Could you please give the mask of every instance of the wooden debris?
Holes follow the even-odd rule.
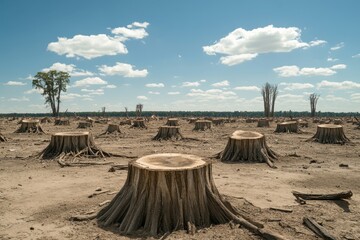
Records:
[[[109,190],[105,190],[103,191],[95,192],[92,194],[87,197],[90,198],[91,198],[95,196],[109,192],[111,191]]]
[[[111,202],[111,200],[107,200],[98,204],[100,205],[98,206],[103,206]]]
[[[294,211],[291,209],[286,209],[282,208],[270,207],[270,210],[279,211],[288,213],[292,213]]]
[[[97,215],[97,213],[92,213],[94,214],[84,215],[76,215],[69,218],[70,221],[85,221],[95,219]]]
[[[295,191],[293,191],[292,194],[297,198],[299,198],[305,200],[338,200],[351,198],[353,194],[352,191],[341,192],[337,193],[329,194],[310,194],[302,193]]]
[[[324,227],[317,223],[314,219],[306,217],[304,217],[303,220],[304,225],[306,226],[318,236],[326,240],[336,240],[336,238],[327,231]]]

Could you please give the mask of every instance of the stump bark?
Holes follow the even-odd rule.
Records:
[[[118,124],[123,125],[132,125],[132,123],[131,119],[128,119],[120,121],[120,123]]]
[[[219,125],[223,125],[225,123],[225,119],[221,118],[217,119],[213,119],[212,122],[215,126]]]
[[[0,133],[0,142],[6,142],[7,140],[7,138]]]
[[[270,127],[269,120],[267,119],[259,119],[257,125],[257,127]]]
[[[212,123],[212,121],[206,120],[199,120],[195,122],[195,126],[193,130],[199,131],[198,130],[204,131],[208,129],[211,129]]]
[[[168,153],[145,156],[139,159],[129,162],[128,174],[125,184],[111,202],[98,213],[97,218],[98,224],[103,227],[115,227],[116,231],[126,235],[148,235],[153,236],[178,230],[189,230],[188,226],[204,227],[208,227],[213,224],[219,224],[228,222],[232,220],[258,234],[263,231],[240,216],[236,216],[237,212],[230,204],[222,198],[215,185],[212,175],[212,167],[211,163],[197,156],[191,155]]]
[[[176,118],[169,118],[166,123],[167,126],[179,126],[178,119]]]
[[[51,123],[51,119],[49,117],[45,117],[41,119],[40,122],[43,123]]]
[[[159,130],[157,134],[152,140],[168,140],[170,139],[179,140],[183,138],[182,134],[180,132],[180,127],[178,126],[162,126],[158,128],[160,129]]]
[[[70,123],[69,119],[64,119],[56,118],[54,124],[55,125],[70,125]]]
[[[51,136],[51,140],[49,144],[38,156],[42,159],[53,159],[57,158],[64,159],[70,157],[102,157],[102,158],[111,156],[111,154],[104,151],[97,147],[94,141],[92,134],[88,132],[59,132],[61,133],[56,133]]]
[[[92,122],[86,122],[88,121],[84,122],[78,122],[78,124],[77,128],[89,128],[93,126]]]
[[[346,137],[346,136],[341,125],[327,124],[317,125],[317,131],[313,137],[307,140],[308,141],[313,141],[326,144],[344,144],[351,141]]]
[[[45,133],[42,128],[40,124],[39,120],[22,120],[21,122],[21,126],[14,132],[16,133]]]
[[[121,131],[119,125],[115,124],[108,124],[107,128],[105,132],[99,135],[104,135],[116,133],[121,133]]]
[[[134,128],[147,128],[145,124],[145,120],[143,119],[135,119],[137,120],[133,120],[133,123],[131,127]]]
[[[188,123],[194,123],[199,120],[196,118],[189,118],[188,121]]]
[[[277,123],[277,126],[274,132],[279,133],[284,133],[282,132],[289,133],[299,133],[300,131],[298,126],[298,122],[294,121],[291,121],[287,122]]]
[[[257,132],[253,132],[247,131],[237,130],[229,137],[228,142],[224,150],[219,153],[219,157],[222,162],[265,162],[271,167],[275,167],[274,162],[277,158],[276,154],[270,149],[266,143],[266,140],[264,135]]]

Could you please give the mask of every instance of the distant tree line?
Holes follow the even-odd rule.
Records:
[[[244,117],[255,118],[264,116],[264,111],[235,111],[231,112],[199,111],[143,111],[141,115],[143,117],[149,117],[153,115],[160,117],[227,117]],[[71,117],[76,116],[83,117],[126,117],[126,112],[106,112],[105,116],[103,112],[69,112],[63,113],[59,112],[60,117]],[[355,116],[360,117],[360,112],[319,112],[315,113],[317,117],[348,117]],[[307,111],[298,112],[289,110],[290,111],[282,111],[274,112],[274,117],[310,117],[311,113]],[[8,113],[4,114],[0,114],[0,117],[39,117],[52,116],[52,113]],[[129,117],[136,117],[137,115],[136,111],[130,111],[127,113]]]

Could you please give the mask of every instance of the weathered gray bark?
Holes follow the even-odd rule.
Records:
[[[16,133],[45,133],[40,124],[39,120],[23,120],[21,122],[21,126],[14,132]]]
[[[195,122],[195,126],[193,130],[199,131],[198,130],[204,131],[208,129],[211,129],[212,123],[212,121],[206,120],[199,120]]]
[[[276,128],[274,132],[279,133],[284,133],[282,132],[289,133],[299,133],[300,131],[298,126],[298,122],[294,121],[288,121],[290,122],[286,122],[278,123]]]
[[[180,132],[180,127],[176,126],[163,126],[159,127],[159,130],[157,134],[153,139],[154,140],[168,140],[170,139],[179,140],[183,138],[182,134]]]

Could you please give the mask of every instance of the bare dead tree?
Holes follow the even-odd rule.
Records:
[[[143,104],[137,104],[136,107],[136,115],[137,117],[141,117],[142,110],[143,108]]]
[[[315,117],[316,109],[317,102],[320,96],[320,95],[313,93],[309,96],[311,111],[311,117]]]
[[[125,107],[126,118],[129,118],[128,113],[128,109],[129,108]]]
[[[102,113],[102,117],[106,117],[105,116],[106,107],[102,107],[101,109]]]
[[[262,88],[261,91],[263,97],[264,107],[264,113],[265,117],[273,117],[274,113],[275,101],[278,94],[277,85],[272,85],[267,82]]]

